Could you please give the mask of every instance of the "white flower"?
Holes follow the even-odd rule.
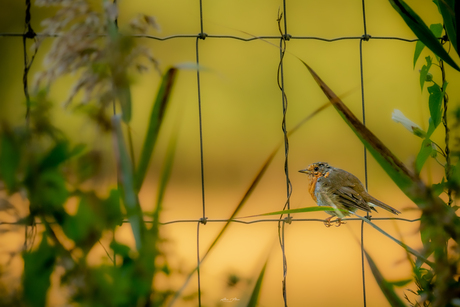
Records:
[[[400,123],[408,130],[415,135],[420,137],[423,138],[426,136],[426,132],[421,129],[420,126],[408,119],[400,110],[396,109],[393,112],[392,116],[392,120],[396,122],[396,123]]]

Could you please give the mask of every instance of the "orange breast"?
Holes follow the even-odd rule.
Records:
[[[309,193],[311,194],[312,198],[316,203],[317,201],[317,199],[315,195],[315,189],[317,181],[319,177],[319,175],[316,175],[311,177],[310,182]]]

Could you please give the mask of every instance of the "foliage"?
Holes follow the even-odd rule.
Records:
[[[159,231],[162,199],[170,176],[175,148],[175,136],[167,152],[165,166],[159,180],[158,199],[151,228],[146,226],[139,201],[138,193],[144,178],[138,175],[148,167],[177,75],[177,68],[171,68],[165,73],[152,106],[148,132],[139,166],[134,165],[130,150],[126,144],[122,125],[129,125],[131,114],[130,76],[134,67],[139,67],[140,57],[146,57],[155,64],[147,49],[137,45],[132,37],[119,32],[115,23],[117,13],[115,4],[105,3],[103,13],[96,13],[87,1],[78,0],[66,3],[51,1],[36,1],[42,5],[60,5],[59,9],[53,17],[45,22],[45,33],[60,33],[47,56],[48,69],[39,76],[37,86],[46,89],[37,91],[30,104],[30,115],[25,125],[14,127],[3,124],[0,136],[0,178],[7,194],[21,193],[29,203],[29,215],[19,222],[33,228],[43,225],[38,246],[33,246],[32,241],[27,242],[30,248],[23,251],[24,269],[22,279],[22,293],[11,299],[12,304],[19,299],[28,306],[47,306],[52,275],[60,274],[60,286],[69,289],[68,304],[86,306],[160,306],[171,297],[173,291],[168,288],[159,290],[154,287],[155,277],[160,273],[169,276],[178,272],[169,266]],[[82,144],[74,144],[71,138],[54,126],[51,114],[53,105],[48,98],[48,90],[61,75],[75,72],[79,77],[69,96],[68,104],[83,90],[83,104],[74,108],[76,116],[84,115],[94,120],[95,128],[110,133],[114,141],[114,153],[118,172],[118,187],[104,192],[88,189],[88,183],[94,184],[100,162],[100,153]],[[115,231],[125,218],[129,220],[135,240],[135,249],[114,240],[106,247],[102,242],[104,236]],[[100,245],[105,249],[108,258],[97,265],[88,263],[89,253]],[[142,16],[131,24],[133,29],[142,30],[155,25],[152,17]],[[121,114],[109,116],[114,103],[120,106]],[[68,203],[77,203],[76,213],[69,213]],[[3,206],[6,211],[10,206]]]
[[[431,42],[425,40],[415,30],[414,32],[420,40],[416,46],[414,57],[414,68],[424,44],[436,54],[436,60],[429,56],[425,57],[426,63],[420,71],[420,83],[422,92],[426,82],[431,83],[427,88],[429,95],[428,103],[430,114],[428,125],[428,130],[423,137],[421,148],[416,159],[416,171],[420,172],[429,157],[435,159],[444,172],[444,176],[440,182],[432,185],[431,190],[434,195],[445,195],[444,207],[446,211],[441,214],[433,214],[433,208],[422,208],[421,227],[421,237],[424,247],[424,251],[427,256],[434,254],[435,265],[427,268],[422,267],[420,260],[413,263],[414,278],[418,289],[412,292],[418,295],[418,299],[414,302],[409,301],[412,306],[457,306],[460,293],[460,281],[457,274],[460,265],[459,250],[459,227],[458,216],[453,213],[459,208],[454,203],[454,198],[458,198],[458,178],[456,174],[458,170],[458,151],[451,151],[451,146],[460,146],[460,144],[450,144],[450,129],[448,123],[448,107],[449,98],[446,92],[447,85],[444,61],[453,67],[457,69],[456,65],[448,58],[436,51]],[[430,26],[433,36],[442,38],[434,43],[441,47],[448,42],[453,49],[458,55],[458,38],[457,17],[459,13],[460,5],[454,1],[449,0],[445,1],[434,0],[443,19],[443,24],[434,24]],[[442,122],[444,128],[445,142],[442,147],[429,138]],[[440,82],[435,81],[429,70],[433,67],[439,67],[441,74]],[[442,219],[446,219],[455,227],[450,229],[443,227]],[[415,12],[405,14],[414,17]],[[452,126],[458,126],[458,120]],[[445,35],[441,35],[444,29]],[[450,244],[453,240],[454,244]]]

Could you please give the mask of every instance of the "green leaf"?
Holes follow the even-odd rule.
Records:
[[[441,182],[437,184],[434,184],[433,183],[432,188],[434,195],[439,196],[444,190],[446,186],[446,182],[444,177],[443,177]]]
[[[426,25],[423,21],[403,0],[389,0],[390,3],[397,12],[398,12],[405,22],[414,33],[428,48],[452,67],[458,71],[460,71],[460,67],[455,63],[432,32]]]
[[[50,216],[53,216],[58,224],[62,225],[68,215],[65,211],[63,206],[70,194],[67,189],[65,179],[59,171],[55,169],[49,169],[40,173],[39,176],[27,180],[30,193],[30,207],[31,213],[43,213]]]
[[[44,158],[40,164],[40,169],[42,170],[56,167],[69,158],[70,156],[68,149],[68,142],[64,141],[61,141],[56,144]]]
[[[431,137],[432,133],[434,132],[435,128],[432,118],[430,116],[429,121],[429,125],[428,130],[426,136],[427,138]]]
[[[429,216],[426,212],[422,212],[420,224],[421,224],[420,231],[420,235],[422,243],[424,248],[423,252],[426,257],[428,258],[433,252],[432,235],[433,235],[430,227]],[[422,258],[418,257],[416,262],[416,266],[419,268],[423,263],[424,262]]]
[[[427,250],[430,243],[431,238],[428,232],[427,227],[421,227],[420,232],[421,236],[421,240],[425,250]],[[422,212],[421,219],[421,225],[427,225],[429,224],[427,218],[428,218],[427,213]]]
[[[413,67],[415,70],[416,63],[421,53],[425,47],[425,46],[422,41],[418,40],[416,43],[414,55],[413,62]]]
[[[24,263],[23,284],[24,294],[23,296],[27,303],[27,306],[34,306],[39,307],[46,306],[48,290],[51,284],[50,276],[54,270],[57,252],[56,249],[48,244],[48,238],[45,231],[42,240],[37,250],[32,252],[24,252],[23,255]]]
[[[437,127],[441,122],[442,114],[441,109],[442,111],[443,92],[439,86],[436,83],[431,86],[427,88],[429,93],[429,105],[430,115],[433,122],[434,128],[435,130]]]
[[[110,192],[109,197],[105,200],[103,202],[103,211],[106,215],[107,223],[109,228],[113,228],[117,226],[122,224],[123,218],[120,205],[120,194],[118,190],[114,189],[113,188]]]
[[[78,144],[68,153],[69,158],[71,158],[75,156],[80,155],[86,149],[86,145],[84,144]]]
[[[420,83],[421,89],[423,92],[423,87],[426,80],[427,80],[427,76],[431,67],[432,63],[431,57],[429,56],[428,56],[424,59],[426,59],[427,65],[423,65],[420,71]]]
[[[105,227],[105,219],[103,215],[103,210],[98,210],[102,202],[94,193],[90,192],[81,195],[81,199],[78,208],[77,212],[74,216],[70,216],[64,221],[63,230],[67,237],[74,241],[78,247],[82,248],[86,254],[100,238]]]
[[[439,7],[439,1],[437,0],[432,0],[433,3],[435,3],[438,9],[439,14],[441,14],[441,11]]]
[[[253,290],[249,301],[247,305],[249,307],[254,307],[258,305],[262,283],[266,268],[267,262],[267,260],[259,274],[258,278]]]
[[[392,284],[385,280],[385,279],[379,270],[377,266],[373,260],[367,252],[368,251],[364,251],[367,260],[371,269],[372,273],[382,292],[385,296],[387,300],[392,307],[404,307],[406,306],[403,302],[397,295]]]
[[[162,82],[158,90],[154,104],[151,111],[147,131],[141,152],[140,159],[135,178],[135,187],[136,191],[139,191],[145,178],[153,152],[159,133],[160,128],[163,121],[164,116],[175,82],[178,70],[175,68],[170,68],[163,77]]]
[[[442,36],[443,26],[441,23],[436,23],[438,24],[432,24],[430,25],[430,29],[435,37],[438,38],[440,38]],[[439,61],[439,57],[435,54],[437,61]]]
[[[102,152],[95,150],[91,150],[81,155],[76,159],[75,168],[75,174],[76,172],[78,183],[82,183],[87,180],[96,176],[101,169],[101,163],[103,159],[103,155]]]
[[[3,134],[0,141],[0,175],[7,189],[12,192],[15,188],[17,184],[16,180],[17,172],[19,165],[20,161],[21,151],[18,145],[10,135]]]
[[[427,138],[428,139],[424,139],[422,143],[421,148],[416,158],[416,169],[419,174],[421,170],[427,159],[430,157],[433,150],[431,140]]]
[[[115,145],[115,149],[119,178],[123,191],[124,203],[130,224],[131,225],[137,249],[139,250],[142,246],[144,229],[145,229],[142,213],[135,190],[134,191],[133,173],[131,161],[123,136],[120,117],[118,114],[112,117],[113,130]]]
[[[160,269],[160,271],[167,275],[167,276],[171,275],[172,272],[170,266],[169,268],[168,264],[164,264]]]
[[[457,30],[457,22],[456,17],[457,17],[460,9],[455,0],[443,0],[441,1],[437,1],[438,8],[443,18],[445,28],[449,39],[451,43],[455,50],[459,53],[458,46],[459,34]]]
[[[415,68],[416,63],[419,57],[425,46],[425,45],[422,41],[418,40],[416,43],[415,52],[414,51],[413,67]],[[443,30],[442,24],[432,24],[431,26],[430,24],[430,29],[436,38],[437,37],[441,37],[442,33],[442,28]]]
[[[115,241],[113,241],[110,243],[110,247],[114,252],[114,253],[123,257],[123,258],[127,258],[128,257],[131,250],[129,247],[123,244],[119,243]]]

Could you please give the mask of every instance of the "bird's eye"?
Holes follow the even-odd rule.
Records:
[[[314,171],[318,171],[319,169],[320,168],[316,167],[315,166]]]

